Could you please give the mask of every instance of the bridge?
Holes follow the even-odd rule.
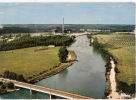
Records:
[[[49,94],[51,100],[52,95],[58,96],[61,97],[68,99],[93,99],[93,98],[85,96],[79,95],[80,94],[75,94],[63,91],[59,90],[46,87],[36,85],[27,83],[21,82],[14,80],[2,78],[0,78],[0,81],[6,82],[10,82],[15,83],[13,84],[17,87],[28,89],[30,90],[30,93],[32,93],[32,91],[35,91],[43,93]]]

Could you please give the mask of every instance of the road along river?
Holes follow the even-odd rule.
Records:
[[[36,83],[38,85],[44,86],[52,88],[70,92],[83,95],[92,97],[97,98],[101,98],[104,96],[104,92],[106,87],[105,70],[105,62],[102,58],[101,55],[94,52],[93,47],[89,46],[89,42],[90,43],[86,35],[82,35],[84,36],[80,36],[76,37],[76,42],[71,45],[71,46],[67,49],[72,50],[75,52],[77,56],[77,60],[73,65],[69,67],[65,70],[53,76],[46,79],[44,79]],[[13,99],[17,98],[18,99],[23,99],[21,98],[28,99],[38,99],[42,98],[44,99],[49,98],[49,96],[45,94],[41,93],[35,93],[30,95],[29,92],[29,90],[23,89],[18,91],[17,91],[0,96],[0,98]]]

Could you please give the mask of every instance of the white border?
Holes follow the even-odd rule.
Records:
[[[34,3],[41,2],[135,2],[136,4],[136,0],[0,0],[0,3],[6,3],[10,2],[8,3],[13,2],[36,2]]]

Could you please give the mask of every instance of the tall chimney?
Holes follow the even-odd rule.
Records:
[[[64,18],[63,16],[62,28],[62,33],[64,33]]]

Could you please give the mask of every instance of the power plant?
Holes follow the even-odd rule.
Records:
[[[62,23],[62,34],[64,34],[64,18],[63,16]]]

